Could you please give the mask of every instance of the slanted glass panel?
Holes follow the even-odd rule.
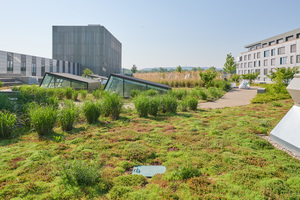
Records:
[[[161,93],[166,93],[169,91],[166,89],[162,88],[150,85],[147,85],[147,89],[152,89],[156,90]]]
[[[123,79],[121,78],[116,77],[112,76],[111,76],[108,83],[107,82],[106,90],[110,92],[115,92],[123,96]]]
[[[146,86],[146,84],[141,83],[128,80],[125,80],[124,83],[125,83],[124,88],[124,97],[130,97],[131,95],[131,90],[138,90],[143,91],[147,89]]]
[[[75,89],[87,89],[87,83],[80,82],[75,80],[72,80],[72,88]]]
[[[63,81],[61,85],[61,87],[65,88],[66,87],[71,87],[71,80],[69,79],[63,78],[62,77]]]
[[[51,75],[47,74],[46,74],[44,78],[42,84],[41,82],[41,87],[48,88],[49,85],[53,78]]]

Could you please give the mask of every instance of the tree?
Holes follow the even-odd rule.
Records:
[[[231,80],[237,83],[239,83],[240,79],[241,79],[241,75],[236,74],[232,74],[234,75],[231,75]]]
[[[228,73],[232,74],[236,72],[236,64],[234,60],[234,57],[230,54],[232,53],[228,54],[227,53],[226,62],[224,65],[223,70]]]
[[[179,65],[176,69],[177,72],[181,73],[182,71],[182,67]]]
[[[254,80],[258,77],[259,73],[259,72],[256,73],[252,72],[254,73],[244,74],[243,73],[242,78],[246,80],[250,80],[249,81],[251,85],[253,81]]]
[[[202,81],[203,81],[205,87],[207,87],[207,88],[211,86],[212,84],[213,79],[217,76],[217,72],[213,69],[215,68],[211,68],[209,69],[204,72],[199,72],[199,76],[200,76]]]
[[[138,71],[136,65],[133,65],[131,69],[131,71],[132,73],[136,73]]]
[[[193,66],[192,71],[197,71],[197,69],[198,68],[194,67]]]
[[[159,72],[162,72],[160,73],[167,71],[167,70],[161,67],[159,67]]]
[[[294,75],[298,73],[299,73],[298,67],[294,67],[292,68],[288,67],[288,68],[283,67],[281,68],[276,68],[275,71],[271,71],[271,74],[269,75],[267,75],[271,80],[277,83],[281,83],[280,82],[286,85],[290,82],[291,79],[293,79]]]
[[[94,74],[89,68],[85,68],[85,70],[83,72],[82,76],[85,77],[90,74]]]

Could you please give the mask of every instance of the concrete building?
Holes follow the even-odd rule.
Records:
[[[300,66],[300,28],[294,30],[269,38],[251,44],[244,46],[249,50],[237,56],[237,74],[246,74],[256,72],[260,73],[259,77],[257,81],[268,83],[272,81],[266,76],[273,70],[278,67],[291,67]]]
[[[25,83],[36,83],[43,78],[45,72],[57,72],[68,73],[78,75],[80,75],[80,64],[78,63],[71,62],[60,60],[46,58],[23,54],[3,51],[0,51],[0,77],[4,78],[9,77],[17,78]]]
[[[54,59],[63,60],[67,60],[73,62],[79,63],[82,65],[81,74],[85,68],[92,69],[93,73],[98,74],[104,76],[108,76],[112,73],[121,73],[121,54],[122,46],[120,42],[103,26],[97,25],[90,25],[86,26],[53,26],[53,40],[52,55]]]

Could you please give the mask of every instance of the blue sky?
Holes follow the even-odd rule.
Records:
[[[51,58],[52,54],[52,25],[77,25],[100,24],[106,27],[122,44],[122,67],[130,69],[134,63],[139,69],[149,67],[175,67],[179,65],[184,66],[207,67],[214,66],[218,68],[223,68],[227,53],[231,53],[235,56],[245,51],[244,46],[251,43],[295,29],[300,27],[299,15],[300,7],[300,0],[254,0],[250,1],[242,0],[132,0],[71,0],[54,0],[50,1],[40,0],[13,0],[7,1],[1,0],[2,10],[0,14],[1,25],[0,50],[15,52]]]

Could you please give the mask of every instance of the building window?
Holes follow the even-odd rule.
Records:
[[[256,67],[256,61],[254,61],[253,64],[254,67]]]
[[[264,52],[264,57],[268,57],[270,53],[270,52],[271,51],[267,50],[265,51]]]
[[[247,63],[244,63],[244,68],[247,68]]]
[[[267,43],[266,43],[262,44],[263,49],[265,47],[267,47]]]
[[[275,49],[271,49],[271,56],[275,56]]]
[[[264,66],[267,66],[268,64],[268,60],[266,58],[264,61]]]
[[[242,56],[240,56],[239,59],[239,61],[242,61]]]
[[[248,62],[248,68],[251,68],[252,66],[252,62]]]
[[[286,41],[290,41],[294,39],[293,35],[286,37]]]
[[[70,64],[72,63],[68,62],[68,73],[72,73],[71,72]]]
[[[300,38],[300,34],[299,32],[296,36],[296,38]]]
[[[247,55],[244,56],[244,61],[248,60],[247,59]]]
[[[41,63],[41,76],[44,76],[45,72],[45,60],[46,59],[42,58]]]
[[[269,46],[276,44],[275,43],[275,41],[271,41],[270,43],[269,41]]]
[[[300,63],[300,55],[297,55],[296,58],[296,63]]]
[[[73,63],[73,74],[75,75],[76,74],[75,71],[76,71],[75,68],[75,63]]]
[[[255,69],[255,73],[260,73],[260,69]]]
[[[264,70],[264,75],[268,75],[268,69],[266,67]]]
[[[26,56],[25,55],[21,55],[21,72],[26,72]]]
[[[7,72],[13,72],[13,53],[7,53]]]
[[[65,61],[63,61],[63,67],[62,72],[65,73]]]
[[[247,70],[244,70],[244,74],[247,74]]]
[[[59,61],[57,59],[56,66],[56,72],[59,72]]]
[[[282,43],[283,42],[283,38],[277,40],[277,44]]]
[[[281,57],[280,60],[280,65],[285,64],[287,64],[287,59],[288,61],[287,57]]]
[[[258,52],[257,55],[257,59],[261,58],[260,57],[260,52]]]
[[[260,67],[261,66],[261,62],[259,60],[258,62],[258,66]]]
[[[251,54],[248,55],[248,60],[251,60]]]
[[[241,66],[242,69],[243,67],[243,63],[242,62],[240,66]]]
[[[32,76],[36,76],[36,57],[32,57],[32,64],[31,68]]]
[[[256,59],[256,53],[253,54],[254,59]]]
[[[292,44],[294,45],[291,45],[290,50],[291,53],[296,52],[296,44]]]
[[[274,66],[275,64],[275,58],[271,59],[271,66]]]
[[[293,64],[293,60],[294,60],[293,56],[290,56],[290,64]]]
[[[281,55],[285,53],[285,47],[282,47],[278,48],[278,55]]]

